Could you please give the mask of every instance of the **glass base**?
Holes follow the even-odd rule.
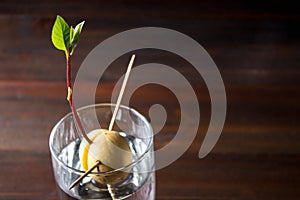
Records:
[[[155,177],[154,173],[153,173],[147,182],[138,190],[134,193],[126,197],[120,199],[127,200],[139,200],[143,199],[148,200],[154,200],[155,198]],[[87,197],[83,197],[79,199],[84,200],[90,200],[94,199],[105,200],[110,200],[114,199],[111,196],[111,195],[108,190],[101,190],[101,192],[96,193],[95,192],[93,196]],[[70,196],[66,193],[58,186],[57,185],[57,190],[59,199],[62,200],[79,200]],[[85,193],[85,191],[81,191],[81,193]],[[118,199],[120,198],[115,198]]]

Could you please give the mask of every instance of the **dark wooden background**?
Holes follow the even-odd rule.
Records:
[[[111,1],[24,1],[0,1],[0,199],[56,200],[56,190],[52,172],[48,143],[48,139],[51,129],[57,121],[69,111],[66,100],[64,55],[53,48],[50,39],[50,32],[56,15],[61,14],[71,25],[86,19],[86,24],[73,60],[73,77],[84,58],[98,43],[111,36],[125,30],[138,27],[151,26],[170,28],[181,32],[195,39],[208,51],[218,67],[223,78],[227,94],[227,117],[223,132],[216,146],[208,156],[200,160],[197,155],[209,123],[210,113],[210,101],[207,89],[201,77],[197,75],[191,66],[163,52],[141,53],[137,60],[138,64],[157,61],[165,62],[177,69],[188,78],[197,94],[201,112],[201,122],[196,139],[186,153],[179,159],[168,167],[157,171],[156,199],[299,199],[300,193],[300,92],[300,19],[299,8],[291,1],[180,1],[162,0],[158,1],[142,0],[127,1],[123,0]],[[155,145],[157,149],[169,142],[176,132],[178,104],[173,94],[165,88],[155,85],[140,88],[131,99],[131,105],[146,115],[148,106],[157,103],[164,104],[168,112],[168,124],[155,138]],[[111,66],[101,80],[105,88],[98,91],[96,101],[101,102],[108,102],[115,82],[122,74],[125,68],[119,67],[116,60],[115,67]],[[130,57],[119,58],[119,64]]]

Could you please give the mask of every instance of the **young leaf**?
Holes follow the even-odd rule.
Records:
[[[61,16],[57,15],[55,22],[53,26],[52,33],[51,37],[53,45],[58,49],[67,52],[70,46],[70,30],[69,26]]]
[[[72,49],[71,54],[72,54],[74,50],[77,45],[79,36],[82,30],[83,24],[84,26],[85,21],[83,21],[77,25],[76,26],[74,30],[73,38],[71,38],[71,45]]]
[[[77,25],[76,26],[74,31],[75,33],[74,34],[74,38],[76,38],[77,40],[76,41],[77,43],[78,39],[78,37],[82,30],[83,24],[84,26],[85,21],[83,21]]]
[[[73,42],[74,33],[74,29],[71,25],[70,28],[70,46],[71,46]]]

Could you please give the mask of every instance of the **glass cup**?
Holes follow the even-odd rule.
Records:
[[[113,130],[119,131],[121,136],[125,137],[129,145],[133,156],[132,161],[129,165],[107,172],[92,172],[86,177],[80,181],[80,183],[70,190],[68,188],[73,182],[85,172],[82,168],[79,157],[79,148],[82,138],[78,133],[71,113],[68,114],[59,121],[52,130],[50,135],[49,142],[54,175],[58,191],[59,199],[126,199],[153,200],[155,195],[155,180],[153,148],[153,132],[150,124],[145,117],[133,109],[125,106],[120,106],[115,122]],[[109,125],[115,105],[113,104],[97,104],[79,108],[78,111],[82,124],[87,133],[93,130],[101,128],[108,129]],[[108,177],[114,177],[118,173],[127,173],[126,177],[119,181],[112,182],[111,184],[106,184],[100,183],[93,178],[97,176]]]

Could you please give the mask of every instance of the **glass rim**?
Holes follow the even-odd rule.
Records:
[[[149,151],[150,150],[153,143],[153,138],[154,136],[152,127],[150,123],[144,116],[134,109],[130,107],[124,105],[120,105],[120,108],[127,109],[125,110],[131,111],[145,122],[146,122],[147,126],[149,127],[152,134],[150,141],[146,144],[147,146],[146,150],[135,160],[129,164],[119,168],[110,171],[104,172],[92,172],[89,174],[96,175],[113,174],[113,173],[121,171],[125,171],[136,165],[136,163],[140,162]],[[53,143],[55,133],[59,125],[65,120],[70,117],[74,118],[73,117],[72,112],[69,112],[59,120],[51,130],[49,138],[49,147],[51,155],[58,162],[68,169],[73,171],[77,173],[85,173],[85,171],[74,168],[68,165],[60,159],[58,157],[54,151],[54,150],[51,144]],[[94,104],[83,106],[77,109],[78,112],[94,107],[114,107],[117,105],[113,103],[97,103],[95,104]],[[79,137],[81,137],[80,134]]]

